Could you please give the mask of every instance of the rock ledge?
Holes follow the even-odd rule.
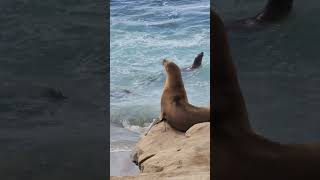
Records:
[[[210,122],[196,124],[193,126],[185,133],[180,132],[173,129],[166,123],[166,131],[163,132],[165,126],[163,122],[161,122],[153,127],[147,136],[142,137],[137,144],[133,152],[132,157],[133,161],[140,167],[140,174],[136,176],[111,177],[111,180],[146,180],[155,179],[159,180],[163,179],[178,180],[210,180]]]

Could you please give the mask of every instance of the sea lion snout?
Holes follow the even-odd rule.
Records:
[[[173,62],[168,59],[163,59],[162,64],[164,66],[168,65],[166,64]]]
[[[165,71],[171,74],[175,74],[176,73],[180,74],[180,69],[173,61],[166,59],[164,59],[162,63],[163,63],[163,68],[164,66]]]
[[[173,63],[173,62],[168,59],[163,59],[162,64],[164,67],[165,68],[168,66]]]

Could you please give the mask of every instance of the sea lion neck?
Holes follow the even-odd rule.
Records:
[[[168,72],[167,70],[166,75],[165,87],[168,88],[184,88],[184,86],[181,73],[180,70],[180,69],[175,70],[177,71],[172,72]]]
[[[225,31],[223,24],[221,20],[215,12],[211,9],[211,20],[212,24],[211,37],[212,42],[211,49],[212,57],[213,59],[211,64],[212,64],[213,73],[211,74],[213,82],[213,111],[214,117],[213,124],[216,129],[226,129],[238,131],[251,131],[251,129],[245,104],[241,91],[237,77],[235,68],[232,62],[232,58]]]

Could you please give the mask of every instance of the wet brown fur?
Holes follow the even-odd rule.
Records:
[[[164,86],[163,93],[161,99],[161,117],[173,127],[177,130],[185,132],[192,126],[195,124],[203,122],[210,122],[210,108],[192,106],[188,101],[187,95],[184,86],[181,74],[180,68],[173,62],[168,60],[164,60],[163,63],[166,73],[166,80]]]

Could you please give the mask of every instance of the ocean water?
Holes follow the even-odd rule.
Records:
[[[204,52],[202,67],[191,72],[183,72],[182,74],[185,86],[190,102],[196,105],[209,106],[210,86],[210,21],[209,14],[210,2],[207,0],[185,0],[177,1],[155,0],[144,1],[134,0],[111,0],[110,5],[111,16],[110,27],[110,88],[111,144],[110,150],[111,152],[111,160],[112,164],[117,162],[118,167],[111,171],[111,175],[118,175],[133,174],[127,172],[130,161],[128,154],[141,135],[152,119],[158,117],[160,112],[160,99],[165,78],[162,65],[162,59],[167,58],[171,59],[181,67],[186,67],[191,65],[196,55],[201,52]],[[127,152],[127,160],[119,159],[118,153],[123,153]],[[123,166],[124,170],[120,170]]]
[[[107,58],[106,53],[107,43],[106,10],[104,1],[98,2],[90,0],[64,1],[60,0],[54,1],[2,0],[0,4],[0,152],[0,179],[31,179],[35,180],[42,179],[104,179],[106,174],[106,159],[108,139],[106,137],[106,120]],[[67,98],[61,98],[59,92]]]
[[[254,128],[260,133],[274,140],[286,143],[319,142],[320,138],[320,113],[319,109],[320,105],[320,58],[319,54],[320,28],[319,18],[320,2],[315,0],[309,0],[307,3],[303,1],[294,1],[294,5],[293,12],[287,20],[277,23],[259,31],[240,31],[234,30],[229,32],[229,39],[232,50],[232,54],[238,70],[242,91],[245,97],[251,122]],[[256,1],[250,0],[229,0],[225,1],[216,1],[217,10],[224,20],[227,27],[232,21],[253,16],[262,9],[267,1],[265,0]]]

